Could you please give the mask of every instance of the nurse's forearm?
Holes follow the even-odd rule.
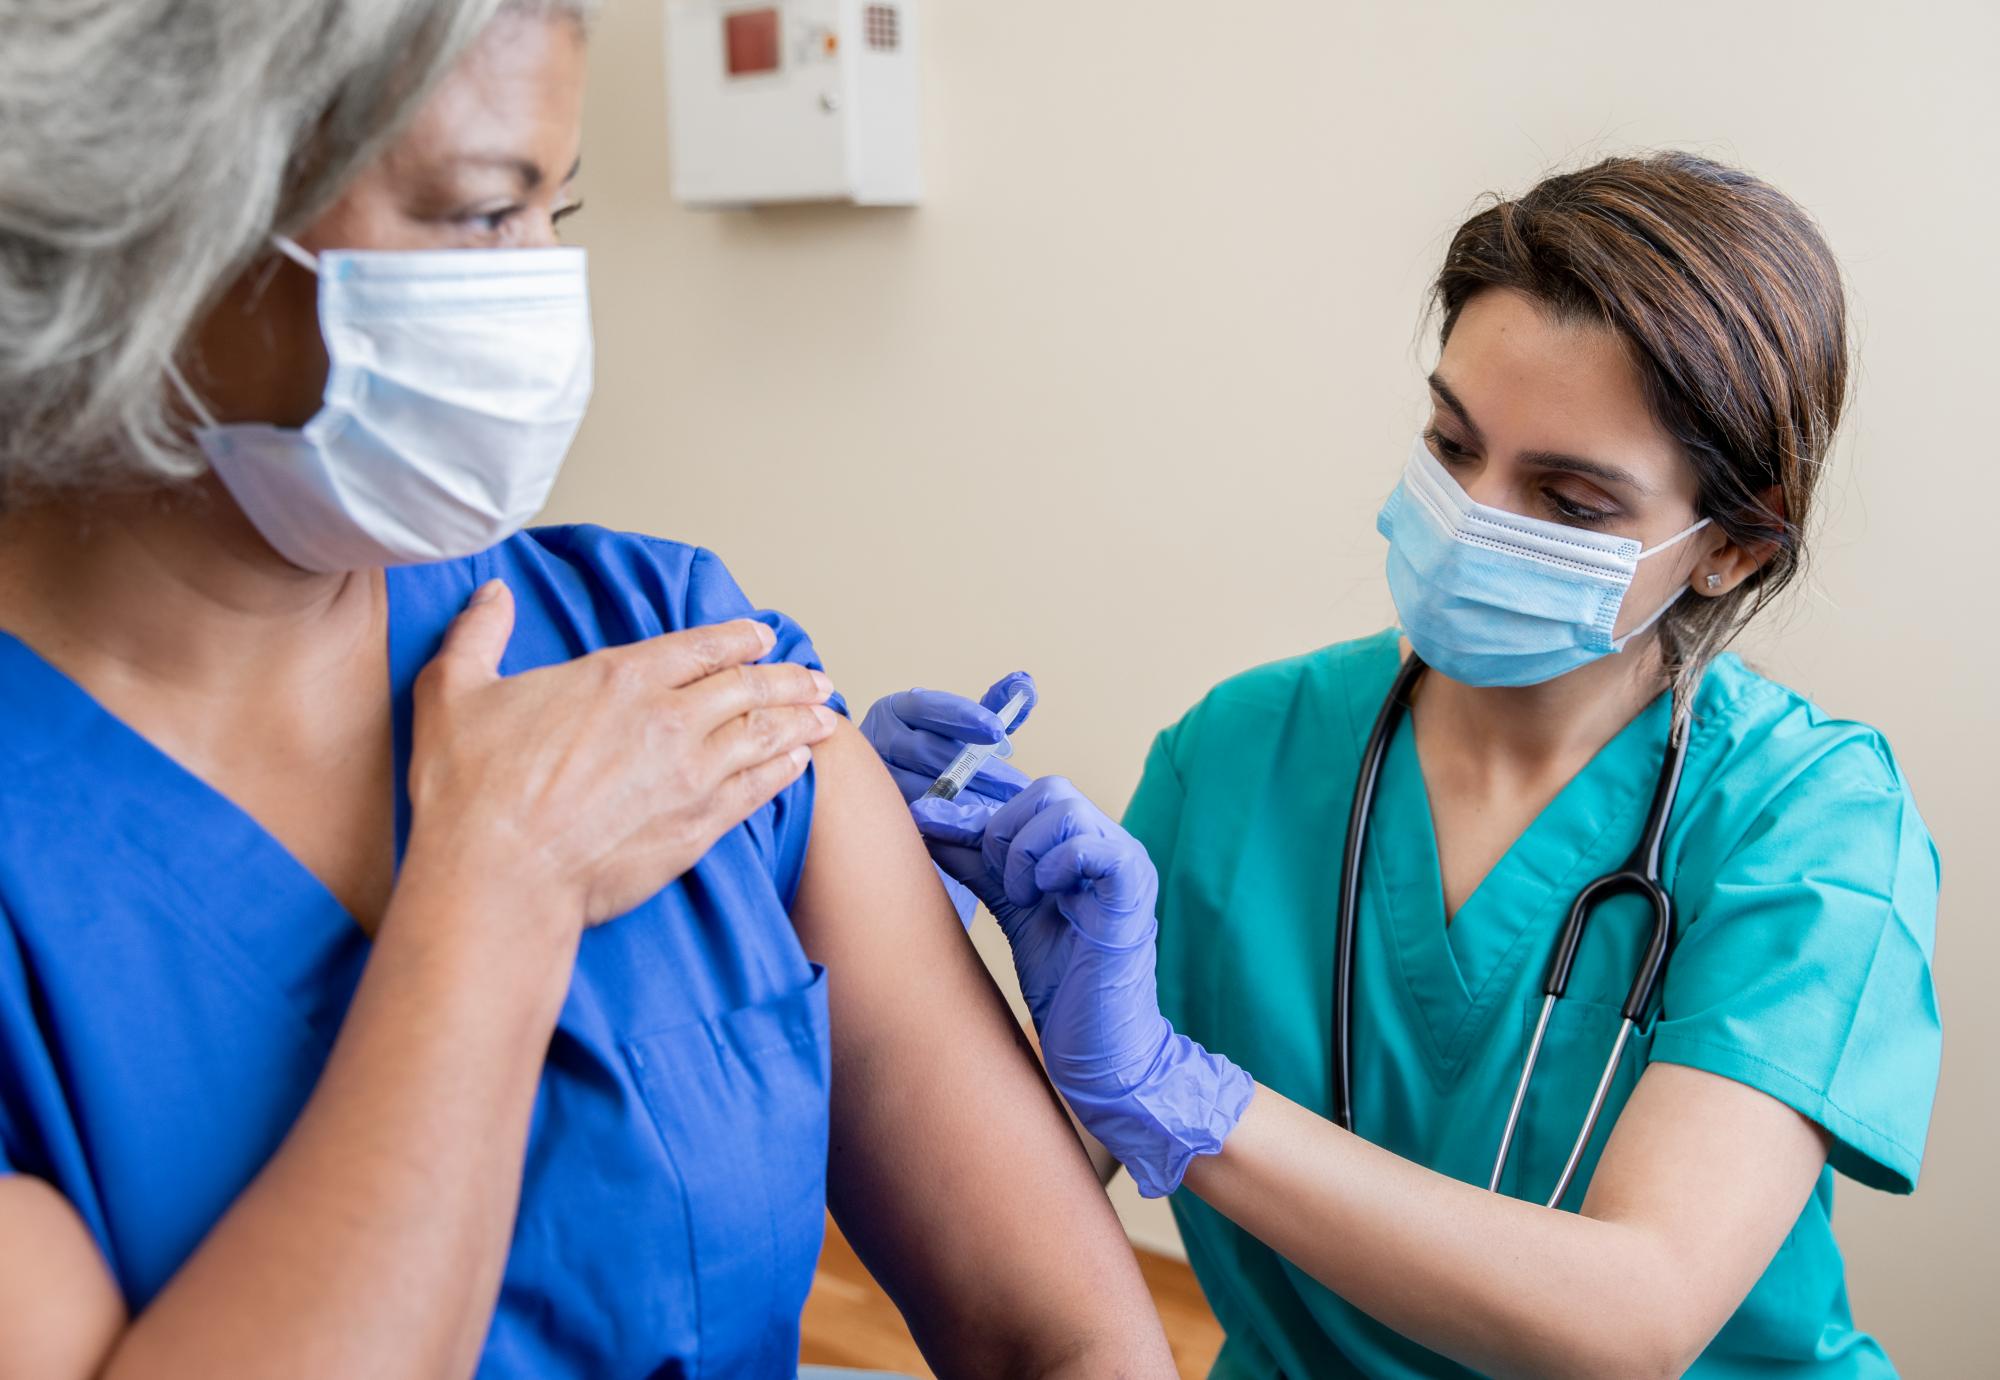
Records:
[[[1487,1374],[1546,1376],[1668,1376],[1682,1373],[1750,1290],[1800,1211],[1825,1159],[1823,1135],[1787,1107],[1730,1081],[1670,1065],[1648,1070],[1614,1129],[1580,1213],[1557,1211],[1472,1186],[1398,1157],[1261,1086],[1219,1155],[1194,1161],[1185,1186],[1346,1300],[1405,1336]]]
[[[406,867],[346,1020],[313,1095],[276,1154],[151,1305],[131,1324],[102,1373],[105,1377],[252,1376],[445,1376],[471,1373],[488,1329],[518,1201],[526,1133],[551,1031],[569,982],[578,925],[541,922],[528,896],[509,892],[491,877],[412,874]]]

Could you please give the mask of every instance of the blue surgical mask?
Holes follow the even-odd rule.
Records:
[[[1473,501],[1418,436],[1401,481],[1378,515],[1377,528],[1390,541],[1386,574],[1404,633],[1425,663],[1460,683],[1486,688],[1540,684],[1619,650],[1660,618],[1686,590],[1686,585],[1621,638],[1613,635],[1639,562],[1675,546],[1709,523],[1705,518],[1650,549],[1637,541],[1508,512]]]

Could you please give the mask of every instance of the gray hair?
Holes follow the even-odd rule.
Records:
[[[167,370],[193,330],[277,231],[296,230],[321,213],[410,117],[431,88],[501,9],[586,16],[592,0],[0,0],[0,496],[17,485],[53,489],[184,478],[204,468],[174,426]]]

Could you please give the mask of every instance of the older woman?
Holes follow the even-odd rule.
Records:
[[[588,528],[517,531],[546,494],[590,390],[582,251],[557,247],[555,223],[574,208],[584,47],[581,4],[481,0],[190,0],[12,13],[0,55],[0,1242],[0,1375],[789,1375],[827,1199],[941,1370],[969,1373],[1166,1373],[1169,1361],[1134,1266],[1074,1138],[961,935],[890,781],[842,718],[804,632],[750,604],[706,551]]]

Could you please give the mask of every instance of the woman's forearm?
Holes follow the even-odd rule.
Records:
[[[112,1380],[190,1376],[436,1376],[470,1374],[487,1331],[512,1232],[528,1125],[548,1040],[574,964],[577,925],[535,921],[528,901],[467,873],[413,875],[406,869],[326,1068],[309,1102],[277,1153],[150,1306],[131,1323],[101,1374]]]
[[[1693,1358],[1674,1294],[1674,1262],[1658,1238],[1641,1228],[1558,1211],[1477,1188],[1397,1157],[1261,1086],[1220,1155],[1197,1160],[1185,1179],[1187,1187],[1343,1298],[1397,1332],[1486,1374],[1536,1376],[1678,1374]]]

